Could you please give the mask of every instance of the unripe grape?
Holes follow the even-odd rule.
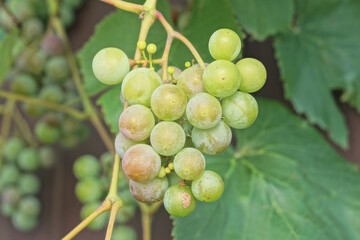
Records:
[[[64,25],[64,26],[68,27],[70,26],[74,23],[75,19],[75,15],[73,10],[71,6],[65,4],[61,4],[60,7],[60,17],[61,21]]]
[[[20,174],[20,172],[16,166],[12,164],[5,164],[7,165],[3,165],[0,170],[0,181],[1,185],[8,185],[14,183],[15,183],[18,181]]]
[[[169,68],[173,68],[174,69],[174,73],[172,75],[175,80],[178,80],[179,76],[181,75],[182,71],[180,68],[174,66],[170,66]],[[167,72],[167,76],[166,80],[170,80],[168,81],[166,82],[169,83],[170,83],[171,78],[172,79],[171,75],[168,70]],[[163,74],[163,70],[161,67],[157,72],[157,73],[162,79]]]
[[[6,217],[11,217],[11,215],[13,215],[16,210],[16,205],[9,203],[4,203],[6,202],[2,203],[1,204],[1,214]]]
[[[31,41],[38,37],[43,33],[44,29],[44,25],[39,18],[32,18],[28,20],[27,20],[23,23],[22,32],[22,33],[24,37],[27,41]]]
[[[75,176],[79,179],[83,179],[89,177],[96,177],[99,175],[100,171],[100,164],[97,159],[97,158],[92,155],[83,155],[75,160],[73,167],[73,171]]]
[[[46,35],[41,44],[41,49],[49,56],[53,56],[63,54],[65,49],[63,42],[61,39],[61,38],[54,34],[50,34]]]
[[[63,0],[63,4],[65,4],[69,6],[74,9],[76,9],[80,7],[83,3],[83,0]]]
[[[156,178],[146,183],[140,183],[130,180],[129,184],[129,188],[131,193],[134,197],[137,200],[144,203],[152,203],[157,202],[163,199],[165,192],[168,188],[169,186],[168,179],[166,178]]]
[[[126,137],[132,140],[137,141],[142,141],[148,138],[155,124],[155,119],[150,109],[142,105],[132,105],[124,110],[121,115],[119,119],[119,129],[122,134]]]
[[[31,73],[35,75],[40,75],[43,71],[45,67],[46,60],[46,56],[44,52],[40,50],[41,51],[37,51],[30,50],[26,51],[17,59],[16,66],[21,70]]]
[[[185,67],[187,68],[191,67],[191,63],[188,61],[186,62],[185,63]]]
[[[157,50],[157,48],[155,44],[151,43],[147,46],[147,52],[150,54],[155,54]]]
[[[13,186],[9,186],[2,189],[1,194],[1,202],[4,203],[8,203],[14,205],[16,205],[20,199],[21,195],[18,188],[17,188]]]
[[[140,104],[150,108],[150,102],[151,96],[155,89],[161,85],[161,79],[158,74],[151,70],[147,68],[139,68],[130,72],[126,75],[122,84],[122,94],[125,99],[129,105]]]
[[[14,162],[18,156],[20,152],[24,147],[25,145],[22,139],[21,139],[17,137],[12,137],[8,139],[7,139],[3,147],[3,155],[6,160],[10,162]]]
[[[19,22],[24,22],[24,21],[29,19],[35,15],[35,12],[31,5],[30,1],[26,1],[12,0],[13,1],[8,1],[6,2],[7,6],[12,13],[13,13],[17,20],[21,21]]]
[[[60,55],[61,56],[57,56],[50,58],[46,64],[45,69],[46,75],[51,79],[55,81],[61,81],[65,79],[69,76],[70,72],[70,69],[67,61],[65,57]]]
[[[224,190],[224,183],[221,177],[221,176],[214,172],[209,170],[206,170],[202,176],[192,182],[191,188],[192,192],[197,199],[204,202],[212,202],[218,200],[221,196]]]
[[[21,199],[18,204],[18,210],[24,214],[25,214],[29,216],[34,216],[34,217],[39,215],[41,208],[41,204],[38,199],[32,196],[28,196]]]
[[[184,186],[177,184],[179,185],[174,185],[168,188],[169,189],[165,192],[164,201],[164,206],[168,213],[176,217],[182,217],[186,216],[190,214],[195,210],[196,204],[196,200],[189,186]]]
[[[136,206],[133,204],[124,204],[123,207],[119,208],[118,212],[116,216],[116,222],[122,223],[126,223],[127,222],[132,218],[133,218],[136,212]],[[134,200],[134,197],[129,193],[132,199]],[[121,199],[123,200],[122,196]]]
[[[26,148],[21,151],[17,160],[17,162],[20,168],[21,169],[25,171],[32,171],[37,170],[40,166],[40,161],[38,152],[36,148],[35,148],[30,147]]]
[[[223,99],[222,103],[223,115],[224,120],[227,124],[236,129],[241,129],[246,128],[252,125],[255,121],[257,117],[258,113],[258,107],[257,102],[253,96],[247,93],[242,92],[238,91],[233,95],[227,98]]]
[[[209,49],[210,53],[214,59],[219,60],[226,60],[231,61],[235,59],[239,54],[241,49],[241,41],[238,35],[233,31],[229,29],[224,28],[218,30],[214,32],[210,38],[209,43]]]
[[[19,231],[24,232],[30,231],[34,229],[37,226],[38,222],[37,217],[33,216],[29,216],[24,213],[23,213],[20,211],[16,211],[11,217],[11,221],[14,228]]]
[[[55,164],[56,158],[56,154],[54,150],[50,147],[44,146],[39,149],[39,154],[42,168],[47,169],[52,168]]]
[[[35,125],[35,134],[38,139],[41,143],[50,144],[52,144],[59,140],[59,139],[61,135],[60,129],[56,126],[51,126],[53,125],[46,123],[48,122],[40,121]]]
[[[18,183],[18,188],[22,195],[23,194],[28,194],[32,195],[36,194],[40,191],[41,185],[41,183],[39,177],[33,174],[24,174],[19,178]]]
[[[219,122],[221,118],[222,113],[222,109],[219,101],[214,97],[207,93],[199,93],[190,99],[187,105],[186,114],[187,118],[192,125],[197,128],[204,129],[208,129],[216,126]]]
[[[173,121],[178,119],[184,114],[186,107],[187,99],[185,94],[178,86],[170,84],[164,84],[157,88],[153,93],[151,99],[151,107],[154,113],[159,119],[169,121]]]
[[[137,47],[141,50],[145,50],[146,46],[146,42],[144,41],[138,41],[137,43]]]
[[[115,149],[120,158],[122,158],[127,149],[131,148],[130,147],[140,143],[145,143],[145,141],[139,141],[141,142],[134,141],[126,137],[120,132],[119,132],[116,137],[115,140]]]
[[[178,78],[177,81],[177,86],[178,86],[183,90],[187,97],[189,99],[197,94],[201,92],[205,92],[205,90],[203,87],[202,82],[202,78],[204,70],[199,65],[195,65],[191,67],[184,70]]]
[[[203,173],[205,169],[206,161],[205,163],[205,158],[202,153],[198,150],[194,148],[186,148],[182,150],[175,156],[174,161],[174,169],[177,175],[181,178],[187,180],[193,180],[201,176]]]
[[[25,74],[20,74],[16,76],[15,77],[11,83],[11,85],[10,87],[13,92],[26,95],[33,95],[38,91],[38,87],[36,82],[34,78],[32,76]]]
[[[156,152],[164,156],[170,156],[174,155],[183,148],[185,143],[186,137],[185,133],[181,126],[174,122],[164,121],[157,124],[153,129],[150,136],[150,141],[152,146]]]
[[[214,128],[202,130],[203,129],[193,128],[192,135],[192,140],[195,147],[205,154],[214,155],[221,153],[226,150],[226,148],[230,145],[232,137],[232,133],[230,128],[224,121],[220,121]]]
[[[207,92],[216,97],[222,98],[230,96],[236,92],[240,85],[241,81],[241,77],[236,65],[229,61],[225,60],[218,60],[209,64],[205,70],[203,74],[203,78],[202,82],[204,87]]]
[[[22,108],[24,112],[28,115],[32,117],[39,117],[43,114],[44,114],[46,110],[47,109],[41,106],[27,103],[23,103],[25,104],[22,104]]]
[[[262,88],[265,83],[267,77],[267,73],[265,68],[263,64],[259,61],[257,59],[251,58],[244,58],[237,62],[236,65],[240,73],[242,81],[241,82],[239,90],[241,91],[250,93],[255,92]]]
[[[125,53],[121,50],[116,48],[104,48],[97,53],[94,58],[92,64],[92,68],[95,75],[98,80],[103,83],[109,85],[115,85],[121,83],[126,75],[130,69],[129,59]]]
[[[145,183],[150,181],[155,178],[158,174],[161,166],[161,159],[159,155],[155,152],[151,146],[144,144],[138,144],[131,147],[126,151],[122,160],[122,167],[126,175],[131,179],[136,182]]]
[[[85,203],[96,201],[98,201],[102,196],[102,187],[101,183],[98,179],[90,178],[85,178],[76,184],[75,188],[75,192],[76,196],[80,202]]]
[[[107,213],[105,213],[100,215],[95,219],[88,225],[87,226],[88,229],[96,231],[103,229],[106,225],[108,220],[109,214]],[[96,202],[87,203],[81,208],[80,215],[82,220],[84,220],[86,218],[98,208],[101,206],[101,202],[99,201],[94,201]]]
[[[127,226],[123,225],[122,225],[115,227],[112,236],[111,240],[136,240],[137,238],[136,232],[131,228]]]

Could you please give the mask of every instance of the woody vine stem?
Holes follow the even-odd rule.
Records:
[[[141,26],[138,41],[145,41],[152,25],[157,19],[162,24],[167,33],[167,39],[164,51],[161,59],[155,59],[153,62],[161,65],[163,70],[162,78],[165,83],[167,76],[168,58],[173,40],[177,39],[184,43],[191,52],[201,68],[205,68],[205,64],[197,51],[190,41],[180,33],[176,32],[163,16],[162,13],[156,10],[156,0],[146,0],[143,5],[135,4],[119,0],[100,0],[123,10],[137,14],[141,20]],[[119,208],[121,208],[123,204],[117,193],[118,174],[120,165],[120,158],[116,154],[113,167],[112,179],[109,192],[105,200],[99,208],[83,221],[64,237],[63,240],[67,240],[71,239],[75,236],[97,217],[106,211],[110,211],[110,217],[106,233],[105,240],[110,240],[112,233],[116,214]],[[140,207],[142,215],[143,235],[143,240],[151,240],[151,226],[152,216],[161,205],[161,202],[150,205],[140,203]],[[96,122],[99,120],[92,115],[92,106],[88,98],[82,89],[80,78],[78,73],[76,67],[72,67],[75,78],[76,84],[79,90],[80,96],[90,116],[90,120],[97,125]],[[147,60],[141,60],[141,52],[138,47],[133,60],[130,60],[130,64],[136,69],[137,64],[146,64]],[[60,36],[61,36],[68,42],[60,22],[57,18],[53,18],[55,28]],[[70,63],[76,66],[70,50],[67,55]]]

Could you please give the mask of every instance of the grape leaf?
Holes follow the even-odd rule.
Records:
[[[97,104],[101,106],[102,112],[104,116],[105,122],[110,126],[110,130],[115,134],[117,134],[119,130],[118,127],[118,121],[123,108],[120,98],[121,85],[116,86],[112,88],[101,95],[97,100]]]
[[[99,82],[94,75],[92,69],[92,59],[97,52],[103,48],[108,47],[116,47],[122,49],[131,59],[135,52],[141,22],[139,19],[138,15],[120,10],[105,17],[97,26],[94,34],[85,46],[81,49],[79,56],[81,70],[84,78],[86,91],[90,95],[94,95],[104,90],[107,86]],[[160,23],[156,22],[151,29],[146,42],[152,42],[157,44],[159,54],[163,50],[166,39],[166,33]],[[158,3],[158,7],[164,14],[165,18],[170,19],[170,7],[165,0],[160,0]],[[154,57],[159,57],[156,53]],[[139,3],[144,1],[135,1]]]
[[[10,34],[6,34],[3,39],[4,40],[0,41],[0,57],[1,61],[0,68],[0,84],[4,81],[7,74],[11,67],[12,63],[14,59],[13,52],[13,47],[15,46],[17,39],[17,35],[16,33],[12,33]]]
[[[331,139],[344,148],[348,146],[348,133],[344,119],[332,95],[332,91],[338,89],[345,91],[343,99],[349,102],[360,110],[360,44],[360,19],[360,2],[356,0],[324,0],[318,1],[306,0],[297,2],[296,8],[297,14],[297,22],[291,31],[276,38],[275,43],[276,52],[287,98],[291,100],[297,112],[306,114],[309,120],[329,132]]]
[[[207,157],[207,169],[211,169],[221,174],[224,179],[225,187],[224,194],[218,201],[211,203],[204,203],[198,202],[195,212],[187,217],[174,219],[175,227],[173,234],[176,240],[190,240],[201,239],[216,240],[220,239],[229,240],[235,239],[258,240],[291,239],[321,240],[340,239],[355,240],[360,239],[360,190],[360,176],[356,167],[347,162],[338,155],[316,130],[305,121],[289,112],[286,108],[273,101],[263,100],[259,102],[260,110],[259,117],[256,123],[248,129],[235,131],[237,142],[236,148],[222,155],[213,157]]]
[[[235,14],[239,21],[246,31],[250,33],[254,38],[261,41],[272,35],[285,30],[289,28],[294,12],[294,4],[292,0],[279,0],[275,1],[271,0],[230,0],[232,6],[234,10]]]
[[[189,21],[186,27],[184,28],[182,33],[191,41],[205,62],[209,62],[213,61],[208,49],[208,42],[213,32],[221,28],[228,28],[233,30],[238,33],[242,40],[244,36],[235,18],[228,0],[195,0],[192,9]],[[169,60],[170,64],[183,68],[185,62],[190,61],[194,58],[191,53],[184,44],[177,40],[175,40],[171,50]]]

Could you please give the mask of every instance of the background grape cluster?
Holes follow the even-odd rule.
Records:
[[[153,203],[164,199],[164,205],[166,209],[172,216],[183,217],[193,212],[197,201],[212,202],[220,198],[224,189],[224,183],[221,177],[214,171],[206,170],[206,159],[204,154],[215,155],[223,152],[231,144],[232,136],[231,128],[243,129],[252,125],[256,119],[258,112],[258,106],[254,97],[250,93],[257,91],[264,85],[266,78],[266,71],[263,65],[257,59],[245,58],[235,64],[231,62],[238,57],[241,49],[241,41],[238,35],[230,29],[220,29],[213,34],[209,41],[209,51],[215,60],[204,68],[198,65],[186,63],[187,68],[182,73],[180,69],[173,67],[169,67],[167,77],[163,82],[160,76],[155,70],[151,61],[152,55],[156,53],[156,45],[150,44],[146,47],[146,43],[141,41],[136,45],[142,52],[143,60],[147,60],[145,50],[149,53],[150,67],[135,68],[129,72],[130,66],[127,55],[121,50],[112,47],[103,49],[96,54],[93,60],[93,71],[96,77],[102,82],[109,85],[122,84],[121,97],[129,106],[125,108],[119,119],[119,132],[115,141],[115,146],[117,153],[122,159],[122,167],[125,174],[130,180],[129,185],[131,193],[137,201],[148,203]]]

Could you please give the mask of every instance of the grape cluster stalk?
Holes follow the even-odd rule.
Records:
[[[120,49],[110,47],[102,49],[95,55],[92,65],[93,71],[99,81],[108,85],[122,85],[120,96],[126,106],[119,119],[119,132],[115,140],[116,153],[110,190],[103,204],[63,239],[70,239],[101,213],[110,210],[110,218],[105,239],[111,239],[115,216],[123,202],[116,190],[121,161],[122,170],[129,181],[129,188],[132,196],[141,204],[144,240],[150,239],[150,226],[152,215],[162,203],[170,215],[177,217],[184,217],[195,211],[197,202],[212,202],[220,199],[225,187],[222,177],[216,172],[206,169],[206,156],[219,154],[225,151],[231,143],[232,137],[231,128],[242,129],[249,127],[254,123],[258,115],[258,105],[251,93],[260,89],[266,82],[266,70],[261,62],[252,58],[244,58],[234,64],[241,51],[241,39],[232,29],[220,29],[214,32],[209,41],[209,51],[214,60],[209,64],[205,64],[193,45],[182,35],[175,31],[156,8],[156,0],[147,0],[143,6],[119,0],[102,0],[123,10],[139,14],[142,22],[134,59],[129,59],[125,52]],[[185,71],[168,65],[169,53],[174,37],[183,42],[193,54],[195,61],[185,63]],[[155,20],[160,20],[167,33],[167,40],[161,58],[154,58],[158,48],[154,43],[146,44],[146,36]],[[161,69],[156,69],[159,64]]]

